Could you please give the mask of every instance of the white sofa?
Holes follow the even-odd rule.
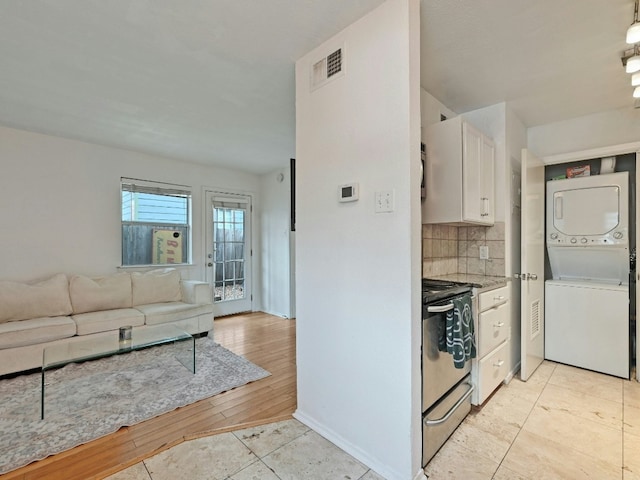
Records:
[[[136,330],[152,325],[171,323],[192,334],[211,332],[213,328],[213,310],[211,288],[208,283],[182,280],[178,271],[174,269],[161,269],[147,272],[119,273],[107,276],[91,278],[79,275],[58,274],[46,280],[31,284],[0,280],[0,376],[42,367],[43,347],[56,343],[71,342],[84,338],[111,335],[122,326],[131,326]]]

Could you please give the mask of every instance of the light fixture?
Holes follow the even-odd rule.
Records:
[[[637,43],[633,51],[633,56],[626,58],[626,64],[625,69],[627,73],[634,73],[640,71],[640,54]]]
[[[632,87],[634,87],[633,96],[636,99],[640,99],[640,22],[638,17],[640,0],[635,0],[634,13],[634,18],[633,22],[627,31],[626,40],[627,43],[634,46],[624,51],[621,59],[626,72],[632,74],[631,83]],[[640,108],[640,100],[636,100],[635,103],[636,108]]]
[[[634,21],[627,31],[626,40],[627,44],[634,44],[640,42],[640,22],[638,16],[639,0],[635,1],[634,17]]]

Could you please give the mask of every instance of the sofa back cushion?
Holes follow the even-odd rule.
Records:
[[[70,278],[69,286],[70,294],[74,314],[125,308],[131,308],[132,304],[132,293],[131,278],[129,273],[119,273],[113,275],[91,278],[85,276],[75,275]]]
[[[69,294],[69,283],[65,274],[58,274],[46,280],[31,284],[8,281],[0,281],[0,322],[15,321],[45,317],[50,317],[70,315],[72,310]]]
[[[180,282],[181,278],[180,274],[176,269],[168,268],[169,269],[153,270],[145,273],[135,272],[131,274],[133,298],[133,306],[176,301],[180,301],[182,298]]]

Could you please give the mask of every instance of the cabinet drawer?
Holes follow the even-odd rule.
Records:
[[[507,286],[506,286],[480,293],[479,296],[479,311],[482,312],[508,302],[509,298],[509,287]]]
[[[509,311],[510,307],[508,303],[504,303],[497,307],[481,313],[478,320],[478,332],[477,355],[481,358],[499,345],[507,339],[509,335]]]
[[[508,371],[508,366],[509,342],[504,342],[502,345],[478,362],[478,370],[477,381],[478,393],[477,404],[482,404],[501,382],[506,378]]]

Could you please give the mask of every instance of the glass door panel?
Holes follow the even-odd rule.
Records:
[[[208,192],[208,201],[211,206],[207,244],[209,249],[207,269],[207,277],[213,287],[214,314],[219,316],[251,310],[251,283],[250,279],[251,261],[250,234],[250,197],[242,195],[228,195],[223,197],[212,192]]]

